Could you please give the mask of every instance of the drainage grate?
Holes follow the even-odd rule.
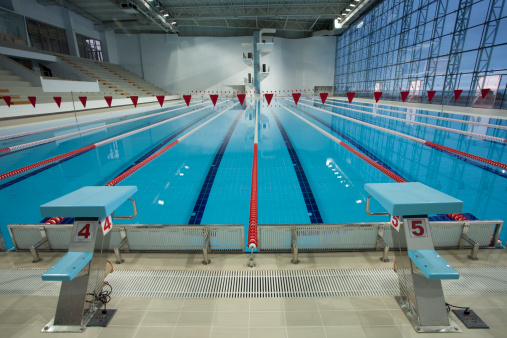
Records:
[[[114,286],[114,296],[125,297],[190,298],[218,298],[329,297],[388,296],[399,295],[397,276],[392,269],[357,269],[353,270],[323,270],[245,271],[173,271],[117,270],[106,278]],[[463,267],[457,269],[461,276],[459,280],[443,281],[444,294],[486,294],[507,293],[507,267]],[[0,294],[13,295],[43,295],[56,296],[59,292],[60,282],[42,282],[40,277],[45,270],[39,269],[0,269]]]

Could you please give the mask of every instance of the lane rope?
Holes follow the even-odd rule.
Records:
[[[372,113],[352,108],[330,105],[332,107],[344,109],[365,114],[378,117],[400,121],[405,123],[409,123],[423,126],[429,128],[437,129],[472,137],[483,139],[499,143],[506,143],[507,139],[486,135],[465,131],[458,130],[456,129],[439,126],[429,124],[421,122],[414,121],[385,115]],[[302,103],[300,104],[302,105],[309,106]],[[301,101],[309,101],[304,99]]]
[[[0,175],[0,181],[7,178],[48,164],[68,157],[87,152],[96,148],[129,136],[138,133],[175,120],[198,112],[202,110],[210,108],[212,106],[208,106],[196,110],[178,115],[158,122],[154,124],[125,133],[90,145],[65,153],[30,165],[14,170],[8,172]],[[221,102],[216,104],[221,104],[225,102]]]
[[[382,127],[350,117],[335,113],[319,108],[311,106],[301,103],[298,104],[304,106],[314,109],[357,123],[390,133],[416,142],[433,148],[439,150],[445,150],[452,153],[491,165],[499,167],[503,169],[507,168],[506,164],[461,151],[438,144],[437,144],[421,139],[405,134],[398,132]]]

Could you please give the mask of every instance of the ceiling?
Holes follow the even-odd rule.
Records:
[[[334,19],[340,16],[340,13],[349,7],[351,0],[208,0],[37,0],[42,5],[58,5],[66,7],[94,21],[99,29],[113,29],[118,33],[176,33],[182,36],[251,36],[253,32],[263,28],[273,28],[277,29],[276,36],[288,38],[301,38],[311,36],[313,32],[332,29]]]

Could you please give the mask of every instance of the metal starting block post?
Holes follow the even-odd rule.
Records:
[[[75,218],[68,252],[41,276],[43,281],[62,281],[55,317],[43,328],[42,332],[83,332],[88,322],[94,314],[104,303],[97,297],[102,291],[104,281],[107,258],[103,251],[109,248],[110,233],[114,211],[128,199],[132,201],[134,210],[134,216],[125,216],[121,218],[133,218],[137,215],[135,203],[131,196],[137,191],[137,187],[132,186],[108,187],[84,187],[41,206],[40,209],[42,217],[49,217],[58,216]]]
[[[383,183],[365,184],[365,189],[370,195],[367,200],[367,206],[366,210],[369,215],[391,215],[391,225],[395,228],[393,232],[393,243],[400,249],[395,251],[397,271],[401,296],[394,297],[417,332],[462,332],[447,312],[441,283],[441,279],[459,279],[459,273],[451,266],[435,251],[428,220],[428,214],[462,213],[463,202],[420,183],[415,183]],[[389,213],[371,213],[368,208],[371,197],[378,201]]]

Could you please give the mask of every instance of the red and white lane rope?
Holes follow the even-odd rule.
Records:
[[[256,103],[255,131],[254,136],[253,156],[252,171],[251,185],[250,204],[249,219],[248,232],[248,247],[253,250],[257,248],[258,244],[258,235],[257,231],[258,223],[258,117],[259,115],[258,106]]]
[[[9,177],[20,174],[27,171],[40,167],[44,166],[53,162],[76,155],[84,153],[106,144],[110,143],[129,136],[138,133],[155,127],[198,112],[205,109],[210,108],[210,106],[202,108],[167,119],[142,128],[137,129],[99,142],[62,154],[27,166],[14,170],[8,172],[0,175],[0,181]],[[225,102],[221,102],[216,104],[221,104]]]
[[[221,112],[187,133],[172,142],[168,145],[164,147],[145,159],[121,174],[116,177],[104,186],[113,186],[117,184],[138,170],[142,167],[168,150],[198,130],[211,122],[235,106],[235,104]]]
[[[413,141],[436,149],[443,150],[465,157],[491,165],[499,167],[503,169],[507,169],[507,164],[502,163],[482,157],[478,156],[451,148],[438,144],[433,143],[428,141],[395,131],[366,122],[362,121],[339,114],[335,113],[319,108],[301,103],[298,104],[304,106],[321,111],[325,113],[339,117],[350,121],[383,131],[389,133],[408,139]]]
[[[76,135],[85,134],[97,130],[109,128],[115,126],[132,122],[143,119],[149,118],[160,115],[168,113],[174,111],[187,108],[188,107],[181,107],[170,110],[154,114],[148,116],[144,116],[114,123],[107,125],[97,127],[76,132],[49,138],[27,143],[5,148],[0,149],[0,153],[5,152],[22,149],[30,147],[36,146],[71,137]],[[195,105],[200,105],[205,103],[198,103]]]
[[[300,116],[284,106],[281,106],[286,110],[309,125],[323,134],[345,148],[350,151],[363,160],[373,166],[377,169],[397,182],[404,183],[402,182],[407,182],[405,179],[397,175],[393,172],[387,169],[355,149],[351,147],[336,137],[325,131],[321,128]]]
[[[13,134],[0,136],[0,140],[2,140],[20,137],[54,130],[78,126],[85,124],[95,123],[98,122],[121,117],[121,118],[142,113],[154,109],[152,108],[148,109],[144,109],[132,113],[115,116],[111,116],[103,118],[75,123],[46,128],[37,130],[29,131]],[[169,106],[176,106],[185,103],[179,102],[171,105]]]
[[[410,120],[379,114],[371,113],[356,109],[344,107],[331,105],[331,106],[361,113],[378,117],[400,121],[405,123],[409,123],[419,125],[430,128],[442,130],[467,136],[472,137],[484,139],[495,142],[502,143],[506,143],[507,139],[486,135],[465,131],[439,126],[429,124],[421,122]],[[304,106],[312,107],[301,103],[299,104]],[[342,116],[344,115],[335,114],[338,116]],[[306,99],[301,101],[307,101]]]
[[[443,120],[447,121],[460,123],[487,127],[497,129],[502,129],[507,130],[507,126],[499,125],[494,125],[486,123],[471,121],[462,120],[450,118],[429,115],[414,113],[406,111],[399,111],[375,106],[365,106],[357,104],[349,103],[345,100],[336,99],[332,98],[328,98],[329,101],[337,101],[341,103],[347,104],[351,106],[382,110],[383,111],[387,111],[395,113],[409,115],[418,116],[424,118]],[[474,115],[468,115],[457,112],[449,112],[452,114],[467,116],[476,116]],[[441,112],[436,110],[428,110],[435,112]],[[342,106],[334,106],[338,107],[342,108]],[[373,104],[376,105],[381,105],[379,104]],[[491,117],[494,118],[499,118],[497,117]],[[321,102],[319,98],[319,103]],[[326,103],[325,105],[330,105]]]

